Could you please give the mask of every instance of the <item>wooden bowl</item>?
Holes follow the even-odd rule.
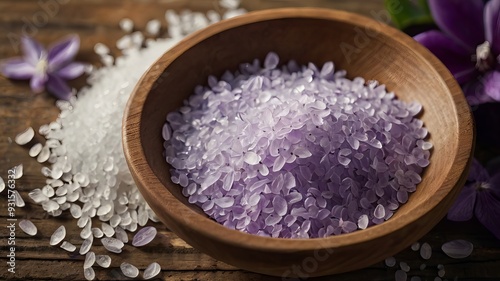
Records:
[[[286,8],[254,12],[215,24],[188,37],[166,53],[147,71],[131,96],[124,116],[123,141],[126,157],[132,174],[145,199],[163,222],[180,237],[197,249],[219,260],[246,270],[283,277],[310,277],[350,271],[368,266],[400,251],[424,235],[443,218],[465,182],[473,148],[473,124],[468,106],[459,86],[445,66],[425,48],[401,32],[381,23],[358,15],[340,11],[311,8]],[[421,116],[430,133],[430,140],[434,146],[431,157],[431,164],[424,170],[423,179],[406,204],[402,205],[392,218],[382,224],[348,234],[316,239],[289,239],[260,237],[229,229],[208,218],[198,207],[191,205],[181,193],[181,187],[171,182],[168,163],[164,159],[161,132],[167,113],[179,108],[184,100],[193,93],[196,85],[205,84],[210,73],[219,77],[225,70],[235,70],[240,63],[250,62],[255,58],[263,59],[269,51],[275,51],[284,63],[293,58],[303,65],[311,61],[319,65],[332,60],[338,69],[346,69],[349,77],[361,76],[367,80],[375,79],[383,83],[402,100],[420,102],[425,110]]]

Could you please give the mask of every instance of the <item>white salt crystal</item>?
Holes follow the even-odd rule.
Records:
[[[464,240],[455,240],[444,243],[441,248],[444,253],[448,256],[452,258],[458,259],[465,258],[469,256],[470,256],[473,251],[473,245],[471,242]]]
[[[80,206],[77,204],[71,204],[70,211],[71,215],[76,219],[80,218],[82,214],[82,210]]]
[[[87,280],[94,280],[95,278],[95,272],[93,268],[91,267],[87,268],[85,268],[84,271],[84,276],[86,279]]]
[[[102,238],[101,241],[103,245],[108,251],[116,253],[121,253],[124,243],[121,241],[117,239],[109,237],[105,237],[107,238]]]
[[[108,224],[106,223],[102,223],[101,228],[105,236],[110,237],[114,235],[115,234],[115,230]]]
[[[100,266],[104,268],[108,268],[109,267],[111,263],[111,259],[110,256],[106,255],[97,255],[96,258],[96,263]]]
[[[38,155],[37,157],[37,161],[40,163],[44,163],[45,162],[49,159],[50,155],[50,150],[48,146],[44,146],[41,151]]]
[[[400,266],[401,270],[406,271],[404,272],[409,272],[410,270],[410,266],[405,262],[400,262]]]
[[[153,262],[155,263],[152,263],[144,270],[143,275],[143,279],[150,279],[155,277],[160,273],[161,269],[160,265],[156,262]]]
[[[23,164],[20,164],[12,168],[13,172],[14,170],[14,179],[20,179],[23,175]]]
[[[37,157],[41,151],[43,147],[44,146],[40,143],[36,143],[38,144],[33,145],[30,149],[28,153],[30,157]]]
[[[161,22],[158,20],[152,20],[148,22],[146,26],[146,32],[150,34],[151,35],[158,35],[159,32],[161,27]]]
[[[89,268],[94,264],[96,260],[96,256],[94,252],[91,251],[86,254],[84,263],[83,267],[84,269]]]
[[[125,19],[120,20],[119,25],[122,30],[126,32],[130,32],[132,31],[134,27],[134,23],[131,19],[127,18],[123,18]]]
[[[244,156],[244,160],[247,164],[251,165],[255,165],[258,164],[261,159],[261,157],[254,152],[250,151],[247,151]]]
[[[52,186],[48,185],[47,185],[42,188],[42,193],[46,196],[50,198],[51,197],[55,195],[55,192]]]
[[[24,145],[28,143],[33,139],[34,135],[34,131],[32,127],[29,127],[24,131],[18,134],[15,138],[15,142],[19,145]]]
[[[414,251],[418,251],[420,248],[420,243],[417,242],[411,245],[411,249]]]
[[[405,271],[401,270],[397,270],[395,273],[395,281],[406,281],[407,279],[407,273]]]
[[[133,47],[132,37],[129,35],[125,35],[116,42],[116,45],[118,49],[123,50],[131,47],[132,45]]]
[[[426,260],[430,259],[432,254],[432,250],[431,246],[427,243],[423,243],[421,246],[420,250],[420,254],[422,258]]]
[[[55,245],[59,244],[65,237],[66,235],[66,230],[64,226],[65,225],[61,225],[52,235],[50,239],[50,245],[54,246]]]
[[[120,268],[123,274],[127,277],[132,278],[136,278],[139,274],[139,270],[133,265],[129,263],[123,262],[120,266]]]
[[[31,236],[33,236],[37,234],[37,229],[35,225],[29,220],[21,220],[19,223],[19,227],[27,234]]]
[[[16,190],[13,191],[13,192],[15,196],[15,205],[18,207],[24,207],[25,205],[25,203],[19,192]]]
[[[396,264],[396,259],[393,257],[389,257],[385,259],[385,262],[386,266],[391,267],[395,266]]]
[[[80,255],[84,255],[89,252],[90,249],[92,245],[93,241],[93,236],[88,237],[90,238],[85,239],[82,243],[79,251]]]
[[[102,56],[109,54],[110,50],[105,44],[101,43],[96,43],[94,46],[94,52],[99,55]]]
[[[46,196],[41,189],[37,188],[29,192],[28,195],[35,203],[41,203],[46,201],[50,198]]]
[[[103,233],[101,229],[97,228],[92,228],[92,233],[95,238],[99,238],[103,237],[104,234]]]
[[[127,243],[128,241],[128,236],[125,230],[119,226],[118,225],[115,229],[115,237],[124,243]]]
[[[358,219],[358,227],[361,229],[366,229],[368,225],[369,219],[367,215],[365,214],[361,215]]]
[[[72,252],[76,250],[76,246],[70,243],[70,242],[65,241],[60,245],[60,249],[61,248],[69,252]]]
[[[51,177],[54,179],[58,179],[62,176],[63,172],[60,168],[54,167],[51,172]]]
[[[0,194],[5,188],[5,183],[2,177],[0,175]]]

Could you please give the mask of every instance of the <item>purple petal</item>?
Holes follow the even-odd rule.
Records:
[[[51,71],[55,71],[68,63],[74,58],[77,53],[79,49],[80,44],[80,40],[77,35],[73,35],[68,37],[62,41],[51,47],[48,54],[49,68]]]
[[[483,190],[485,191],[478,192],[477,205],[475,208],[475,215],[478,220],[490,231],[500,240],[500,225],[499,221],[500,213],[500,200],[494,197],[492,193],[488,190]]]
[[[35,69],[31,64],[27,63],[24,59],[18,58],[3,61],[0,65],[0,73],[6,77],[12,79],[29,79],[34,75]]]
[[[149,243],[156,237],[157,233],[157,232],[156,228],[152,226],[148,226],[143,228],[136,233],[133,239],[132,244],[132,245],[136,247],[140,247],[145,245]]]
[[[471,51],[475,50],[475,47],[485,41],[484,36],[484,31],[483,12],[484,4],[482,0],[470,0],[466,1],[460,0],[429,0],[429,6],[434,19],[437,25],[446,33],[459,42],[464,46],[468,47]]]
[[[56,97],[63,100],[67,100],[71,97],[72,93],[71,89],[62,78],[59,77],[54,75],[49,75],[49,77],[46,85],[49,92],[50,92]]]
[[[413,38],[426,47],[447,66],[459,83],[462,84],[472,79],[476,74],[475,64],[471,61],[471,56],[467,50],[461,46],[455,43],[453,39],[439,31],[427,31],[416,36]]]
[[[492,50],[495,55],[500,55],[500,0],[491,0],[485,5],[484,16],[484,20],[485,32],[486,40],[491,43]]]
[[[85,71],[86,64],[75,62],[73,62],[64,67],[57,71],[57,75],[60,77],[68,80],[76,78],[82,75]]]
[[[41,93],[45,88],[45,84],[48,80],[48,77],[46,73],[40,73],[35,71],[30,81],[30,86],[33,92],[36,93]]]
[[[500,101],[500,72],[498,71],[491,71],[485,75],[483,79],[484,87],[484,93],[493,99],[497,101]]]
[[[36,65],[39,60],[44,52],[44,49],[38,42],[31,38],[24,35],[21,39],[21,45],[26,62],[27,62],[32,65]]]
[[[488,182],[489,180],[489,176],[488,172],[477,159],[474,158],[471,164],[471,166],[469,170],[468,181],[471,182]]]
[[[466,221],[471,219],[473,215],[473,211],[476,198],[476,190],[471,186],[465,186],[459,195],[457,199],[453,205],[448,212],[447,218],[452,221]]]
[[[463,91],[469,104],[469,105],[473,106],[486,103],[494,102],[494,99],[486,93],[485,88],[484,77],[479,77],[478,79],[474,79],[468,83],[466,83],[463,87]]]

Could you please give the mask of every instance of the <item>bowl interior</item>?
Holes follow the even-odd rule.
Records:
[[[472,150],[473,137],[470,113],[460,88],[446,68],[428,51],[410,38],[395,29],[360,16],[342,12],[317,9],[281,9],[277,11],[263,11],[219,23],[192,35],[161,57],[144,76],[131,99],[125,116],[124,145],[132,172],[146,200],[159,215],[168,226],[174,229],[181,238],[189,238],[194,228],[216,240],[224,239],[229,243],[250,245],[263,251],[280,249],[287,251],[356,244],[402,230],[396,240],[377,240],[386,251],[374,251],[366,260],[372,262],[377,259],[385,258],[384,253],[393,254],[418,239],[444,216],[465,179],[463,172],[468,163]],[[277,52],[283,64],[294,58],[299,64],[314,63],[319,66],[328,61],[334,61],[336,69],[345,69],[349,78],[360,76],[367,80],[378,80],[403,101],[417,101],[422,104],[424,109],[420,117],[430,133],[429,141],[434,145],[431,156],[431,163],[424,171],[423,179],[406,204],[402,205],[391,219],[380,225],[352,233],[322,239],[325,243],[292,239],[267,239],[230,230],[207,218],[199,208],[189,203],[181,193],[181,187],[171,182],[168,164],[163,157],[163,143],[161,132],[167,114],[181,106],[183,101],[193,93],[196,85],[205,84],[209,75],[220,77],[225,70],[235,71],[240,63],[251,62],[255,57],[262,61],[269,51]],[[211,246],[192,239],[188,242],[206,249]],[[428,221],[416,223],[425,214]],[[345,265],[344,271],[357,267]],[[404,228],[411,223],[413,228]],[[216,253],[216,248],[207,250]],[[181,222],[184,227],[177,227]],[[224,238],[219,237],[223,231]]]

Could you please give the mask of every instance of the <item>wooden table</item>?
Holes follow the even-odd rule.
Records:
[[[26,82],[16,82],[0,77],[0,175],[6,180],[7,170],[20,163],[24,164],[25,176],[16,182],[16,187],[27,203],[24,208],[16,208],[15,213],[17,219],[28,218],[38,226],[38,235],[30,237],[17,228],[15,233],[16,249],[15,275],[7,271],[7,244],[9,233],[7,227],[7,191],[0,193],[0,280],[83,280],[83,257],[49,245],[48,241],[54,230],[61,225],[66,225],[68,241],[80,247],[81,241],[75,220],[66,212],[59,218],[49,217],[39,206],[31,202],[27,194],[32,189],[42,187],[46,180],[40,173],[41,165],[28,156],[27,149],[12,142],[15,135],[30,125],[35,129],[54,120],[58,113],[54,99],[47,94],[33,95]],[[1,0],[0,5],[0,59],[17,55],[17,37],[24,32],[33,35],[44,44],[48,44],[70,33],[78,33],[83,40],[78,59],[99,65],[97,56],[93,51],[93,46],[100,41],[111,47],[125,33],[118,28],[119,20],[126,17],[133,19],[137,29],[143,30],[150,19],[162,19],[167,9],[181,10],[187,8],[197,11],[206,11],[217,6],[217,0],[106,0]],[[409,249],[395,256],[398,262],[405,261],[412,267],[409,276],[421,276],[423,280],[433,280],[437,273],[437,266],[443,263],[446,273],[445,278],[452,280],[500,280],[500,241],[496,239],[477,222],[453,223],[445,219],[420,241],[430,243],[433,248],[433,257],[425,262],[418,253]],[[105,269],[95,266],[97,280],[129,280],[120,273],[119,266],[123,261],[127,261],[143,269],[153,261],[159,262],[163,270],[158,279],[165,280],[278,280],[282,279],[243,271],[213,259],[189,246],[161,224],[155,224],[161,233],[150,245],[140,248],[126,247],[121,255],[110,254],[112,258],[111,268]],[[241,5],[248,10],[290,6],[313,6],[334,8],[352,11],[382,20],[386,19],[382,0],[275,0],[245,0]],[[323,277],[316,280],[393,280],[396,267],[388,268],[382,262],[365,269],[336,276]],[[475,249],[469,258],[458,260],[449,258],[440,250],[441,244],[454,239],[465,239],[474,243]],[[85,84],[85,80],[81,78],[72,82],[72,86],[79,88]],[[104,248],[95,244],[93,248],[98,254],[107,253]],[[418,268],[424,263],[428,266],[422,271]]]

